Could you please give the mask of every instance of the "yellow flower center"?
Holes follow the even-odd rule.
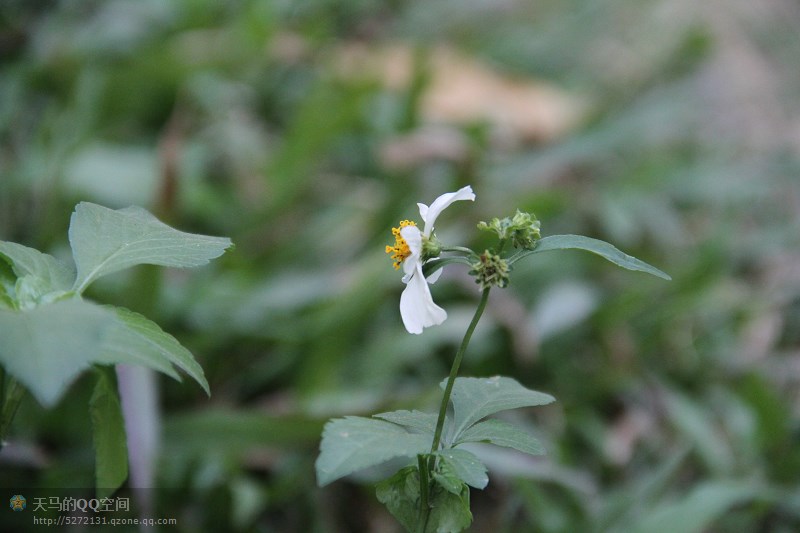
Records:
[[[394,261],[393,265],[396,270],[399,269],[402,263],[411,253],[411,252],[407,243],[401,234],[401,229],[408,226],[416,226],[415,222],[408,220],[401,220],[397,228],[392,228],[392,233],[395,238],[395,242],[394,246],[388,245],[384,248],[387,254],[391,254],[390,258]]]

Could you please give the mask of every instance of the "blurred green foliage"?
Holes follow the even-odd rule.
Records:
[[[440,382],[477,301],[475,285],[462,269],[452,265],[433,290],[450,319],[417,338],[404,332],[397,307],[402,283],[382,251],[398,219],[416,217],[415,204],[471,183],[477,195],[476,204],[452,209],[439,222],[439,238],[448,243],[482,246],[475,223],[529,209],[542,221],[542,234],[573,233],[598,237],[670,273],[671,283],[617,269],[588,254],[546,253],[516,265],[509,288],[495,293],[463,364],[462,376],[507,375],[559,399],[554,405],[517,415],[549,450],[544,458],[523,457],[510,450],[485,455],[492,482],[472,495],[475,531],[665,531],[786,532],[800,530],[800,235],[799,10],[791,1],[698,3],[680,0],[469,1],[107,1],[8,0],[0,6],[0,238],[64,256],[68,214],[80,199],[116,208],[139,204],[182,230],[232,237],[238,248],[198,273],[142,270],[110,276],[90,289],[92,298],[144,312],[191,349],[206,371],[213,397],[191,384],[160,380],[163,426],[157,483],[164,516],[178,517],[179,531],[394,531],[398,527],[375,499],[370,474],[318,490],[312,473],[323,420],[328,417],[435,406]],[[0,461],[0,486],[93,487],[94,476],[87,406],[92,380],[82,379],[53,411],[25,398]],[[443,44],[485,69],[452,67],[476,80],[431,101],[431,88],[456,78],[433,52]],[[388,44],[405,48],[411,63],[394,66],[391,53],[344,70],[340,65],[354,43],[378,55]],[[405,71],[405,84],[385,83],[381,69]],[[528,102],[540,89],[544,114],[528,114]],[[441,107],[452,96],[456,112]],[[477,97],[455,94],[476,87]]]

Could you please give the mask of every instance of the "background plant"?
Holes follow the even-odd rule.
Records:
[[[313,466],[323,422],[332,417],[406,409],[435,410],[442,377],[472,313],[475,284],[455,266],[439,282],[437,300],[451,315],[446,325],[416,339],[397,328],[398,280],[382,254],[387,228],[414,213],[413,202],[472,183],[482,202],[449,218],[448,227],[469,228],[514,206],[540,216],[549,234],[576,233],[604,240],[671,273],[671,283],[623,272],[586,255],[544,254],[515,273],[514,291],[496,291],[463,364],[463,376],[512,375],[528,388],[558,392],[558,403],[513,414],[514,421],[534,426],[549,455],[532,459],[499,452],[489,466],[493,482],[473,495],[474,531],[692,531],[799,530],[797,437],[798,225],[798,13],[790,0],[759,3],[731,0],[711,4],[676,0],[514,3],[430,1],[422,2],[3,2],[0,11],[0,237],[68,260],[67,223],[76,203],[85,200],[113,208],[140,205],[183,232],[231,236],[238,250],[193,273],[144,267],[107,276],[89,287],[85,298],[128,308],[152,319],[196,355],[214,393],[210,401],[199,386],[159,381],[162,436],[158,466],[159,501],[181,519],[183,530],[389,531],[395,522],[374,499],[371,476],[346,481],[334,492],[315,489]],[[88,403],[95,381],[87,372],[51,411],[24,397],[2,455],[0,486],[95,486]],[[450,235],[476,250],[487,245],[489,235]],[[495,112],[486,102],[517,102],[511,112]],[[458,94],[446,80],[474,90]]]
[[[52,256],[16,243],[0,241],[0,259],[4,260],[0,282],[0,335],[4,341],[0,349],[0,448],[4,445],[25,388],[46,408],[52,407],[82,371],[93,365],[133,364],[146,366],[180,380],[173,364],[190,375],[210,394],[202,369],[188,350],[146,317],[122,307],[102,306],[82,298],[84,291],[100,277],[141,264],[186,267],[200,266],[222,254],[232,243],[229,239],[183,233],[165,225],[148,212],[137,207],[114,210],[83,201],[75,209],[68,230],[74,264],[68,264]],[[97,379],[90,405],[96,461],[95,475],[98,497],[109,497],[127,478],[128,466],[126,433],[114,373],[97,367]],[[134,396],[125,399],[133,404],[142,400]]]

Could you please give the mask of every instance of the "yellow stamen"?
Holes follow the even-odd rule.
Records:
[[[394,246],[388,245],[384,248],[387,254],[391,254],[390,258],[394,260],[393,267],[397,270],[406,258],[412,254],[407,243],[401,234],[401,229],[408,226],[416,226],[415,222],[408,220],[401,220],[397,228],[392,228],[392,233],[395,238],[395,242]]]

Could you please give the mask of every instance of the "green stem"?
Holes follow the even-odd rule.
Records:
[[[429,471],[427,465],[427,459],[425,455],[420,454],[418,457],[418,462],[420,482],[420,505],[417,526],[417,533],[425,533],[430,512],[429,495],[430,480],[429,475]]]
[[[441,249],[442,252],[456,252],[463,253],[467,255],[472,256],[476,255],[474,251],[469,248],[458,246],[443,246]]]
[[[500,255],[502,252],[504,248],[507,241],[507,239],[503,238],[504,239],[500,239],[498,246],[497,255]]]
[[[472,335],[485,309],[491,287],[487,287],[483,291],[477,308],[453,361],[442,399],[430,454],[427,461],[419,455],[420,485],[420,517],[418,523],[418,533],[425,533],[430,512],[429,497],[430,472],[435,468],[435,457],[433,453],[438,450],[440,444],[449,401],[461,362]]]
[[[433,441],[431,449],[431,454],[438,449],[440,442],[447,410],[452,390],[463,356],[470,341],[472,335],[480,319],[488,301],[488,296],[491,288],[487,287],[482,293],[480,301],[473,317],[454,359],[445,389],[441,404]]]

